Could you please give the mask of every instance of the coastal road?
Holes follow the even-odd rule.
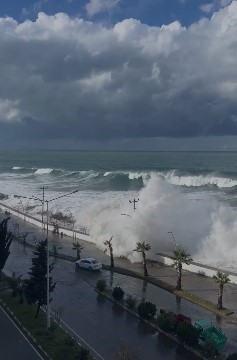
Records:
[[[122,330],[122,334],[127,334],[123,327],[126,314],[117,312],[111,303],[107,301],[102,302],[99,298],[96,301],[96,295],[93,289],[98,279],[103,278],[112,286],[121,286],[125,292],[134,296],[140,299],[147,299],[156,304],[158,309],[163,308],[179,313],[179,312],[192,317],[193,321],[202,318],[208,319],[218,326],[221,327],[228,337],[228,351],[232,352],[237,350],[236,325],[230,322],[220,318],[200,307],[165,291],[151,284],[148,284],[142,280],[129,277],[118,274],[112,274],[108,271],[104,271],[97,273],[93,273],[81,270],[76,272],[73,263],[68,262],[58,259],[54,259],[55,264],[54,273],[54,277],[57,282],[56,290],[53,296],[55,304],[60,304],[64,309],[63,320],[87,342],[93,345],[94,350],[99,350],[100,346],[96,332],[100,333],[101,325],[105,334],[108,328],[109,335],[109,343],[113,349],[124,343],[133,343],[135,348],[139,347],[140,337],[136,338],[134,342],[129,336],[133,327],[130,318],[130,323],[126,322],[129,332],[127,337],[120,336],[116,338],[115,342],[110,339],[112,337],[111,330],[117,326],[115,319],[118,314],[119,322],[123,323]],[[14,243],[12,245],[13,250],[5,267],[10,273],[14,271],[25,276],[27,275],[28,270],[31,265],[32,251]],[[97,252],[100,259],[103,252],[95,248],[94,244],[84,242],[87,243],[83,251],[84,256],[96,256]],[[72,239],[66,237],[61,240],[50,234],[50,239],[63,246],[63,252],[71,250],[71,243]],[[26,231],[32,231],[27,238],[27,240],[34,237],[34,229],[38,230],[38,237],[44,236],[40,229],[26,223],[21,222],[20,226]],[[155,335],[149,335],[149,331],[139,324],[139,328],[136,320],[137,330],[147,332],[147,337],[159,339],[162,337]],[[93,326],[94,322],[100,323],[95,327]],[[110,314],[114,314],[112,320]],[[102,355],[105,351],[102,348]],[[165,359],[163,353],[161,357]],[[98,313],[103,315],[101,318]]]
[[[29,342],[24,335],[18,328],[0,305],[0,342],[1,354],[0,358],[6,360],[17,360],[21,359],[28,360],[44,360],[40,355],[35,349]]]
[[[119,308],[107,300],[98,296],[94,289],[94,284],[97,280],[99,276],[108,276],[108,272],[93,273],[85,271],[75,271],[75,264],[59,259],[55,259],[53,277],[57,283],[53,298],[52,308],[55,304],[62,306],[64,310],[62,319],[70,331],[79,335],[78,341],[83,344],[87,343],[96,359],[101,360],[109,360],[115,352],[119,350],[123,345],[127,344],[139,353],[141,360],[145,359],[156,360],[160,358],[164,360],[181,360],[187,358],[191,360],[196,359],[191,354],[187,354],[183,349],[179,347],[172,341],[154,332],[151,328],[146,326],[135,318]],[[32,254],[29,248],[24,250],[20,245],[13,243],[10,256],[7,262],[5,269],[10,273],[14,271],[18,274],[26,275],[31,264],[31,258]]]

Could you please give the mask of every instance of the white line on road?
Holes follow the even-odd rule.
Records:
[[[18,330],[28,343],[33,350],[34,350],[41,360],[45,360],[44,359],[39,353],[36,349],[27,338],[17,325],[6,312],[2,307],[1,305],[0,308],[6,316],[11,322]]]
[[[90,349],[91,349],[92,352],[98,356],[101,360],[106,360],[99,354],[98,353],[95,349],[94,349],[84,340],[69,326],[62,320],[60,322],[71,332],[78,338]]]

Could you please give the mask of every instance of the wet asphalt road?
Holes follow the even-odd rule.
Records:
[[[109,301],[98,296],[94,289],[94,285],[98,278],[110,276],[108,272],[91,273],[81,269],[76,271],[74,264],[63,260],[55,259],[55,263],[53,276],[57,283],[53,298],[52,306],[57,305],[62,306],[64,310],[62,320],[77,334],[87,343],[95,350],[94,354],[97,359],[109,359],[122,345],[127,344],[138,351],[141,359],[147,359],[151,360],[160,359],[168,360],[195,359],[191,354],[187,354],[184,350],[177,348],[176,344],[164,337],[154,333],[150,328],[141,323],[135,318],[119,308],[115,306]],[[7,262],[5,269],[10,273],[14,271],[18,274],[26,276],[28,269],[31,264],[31,251],[28,249],[23,249],[20,245],[13,243],[11,254]],[[119,275],[118,279],[121,284],[121,280]]]
[[[3,360],[15,360],[19,359],[30,360],[38,360],[42,359],[43,360],[41,356],[37,353],[24,336],[18,329],[2,308],[0,306],[0,341],[1,353],[0,358]]]
[[[163,308],[179,312],[191,317],[194,321],[201,318],[206,318],[221,327],[228,337],[228,352],[237,351],[236,325],[217,317],[213,314],[183,299],[181,299],[155,286],[134,278],[128,277],[118,274],[111,275],[110,271],[102,271],[98,273],[92,273],[82,269],[75,271],[74,264],[60,259],[55,259],[54,277],[57,282],[56,290],[53,296],[55,304],[63,306],[64,310],[63,319],[68,325],[97,351],[105,359],[109,359],[112,353],[119,348],[121,344],[132,344],[134,348],[138,348],[142,358],[146,359],[148,352],[150,360],[159,358],[166,359],[191,359],[191,355],[186,356],[177,353],[176,345],[159,335],[154,335],[150,334],[150,330],[143,326],[134,318],[113,306],[109,301],[98,298],[94,290],[94,286],[99,278],[103,278],[112,286],[120,285],[124,291],[140,299],[145,298],[156,304],[158,309]],[[31,251],[20,246],[14,243],[12,248],[13,250],[7,263],[5,268],[10,272],[15,271],[19,274],[26,275],[31,262]],[[71,240],[68,244],[68,238],[61,239],[57,239],[52,235],[50,237],[63,247],[63,253],[66,249],[71,251]],[[84,249],[83,256],[95,256],[95,251],[99,251],[100,256],[102,252],[95,248],[93,244],[88,243],[88,247]],[[34,230],[35,227],[21,222],[20,227],[25,230]],[[33,238],[34,234],[30,233],[26,239]],[[39,228],[38,235],[45,236]]]

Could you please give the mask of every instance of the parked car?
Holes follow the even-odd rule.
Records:
[[[77,260],[76,263],[76,268],[83,268],[88,269],[92,271],[93,270],[99,270],[103,267],[102,266],[101,262],[93,258],[84,258],[86,259]]]

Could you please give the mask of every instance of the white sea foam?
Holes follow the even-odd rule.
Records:
[[[112,173],[110,172],[105,172],[103,176],[106,177],[110,175]]]
[[[40,168],[39,170],[38,168],[35,172],[36,175],[44,175],[52,173],[53,169],[49,168]]]
[[[22,167],[14,166],[12,169],[13,170],[19,170],[24,168]]]
[[[156,252],[171,252],[174,246],[172,238],[168,232],[173,231],[177,243],[191,253],[192,257],[200,262],[219,266],[226,268],[237,266],[237,230],[236,209],[222,205],[216,199],[206,192],[202,193],[195,192],[194,200],[190,198],[190,192],[184,193],[177,187],[172,185],[159,175],[152,174],[142,191],[130,191],[122,192],[109,191],[105,192],[83,191],[50,203],[50,212],[59,210],[66,213],[69,208],[76,218],[78,224],[82,224],[89,228],[92,239],[98,247],[104,248],[103,242],[113,234],[114,252],[116,256],[127,256],[132,260],[138,260],[139,254],[133,252],[137,241],[145,241],[151,244],[152,249],[149,256],[156,258]],[[4,193],[23,195],[30,194],[39,197],[39,186],[32,182],[25,183],[17,182],[4,182]],[[27,205],[35,205],[34,201],[23,199],[11,198],[6,202],[21,210]],[[62,194],[49,188],[46,193],[49,199]],[[132,205],[127,201],[134,198],[141,200],[136,204],[137,210],[133,211]],[[39,207],[32,210],[32,214],[38,213]],[[131,216],[120,216],[124,213]]]
[[[211,174],[207,175],[191,176],[192,175],[180,176],[176,175],[175,171],[171,171],[166,174],[162,173],[160,173],[168,182],[174,185],[190,187],[212,186],[216,186],[219,188],[229,188],[237,186],[237,180],[232,179],[223,177],[221,177]]]
[[[237,266],[237,229],[236,212],[232,209],[219,204],[216,200],[203,194],[201,201],[190,200],[189,196],[183,194],[180,190],[167,183],[158,176],[152,175],[147,185],[138,193],[132,194],[140,199],[137,205],[137,210],[133,211],[129,204],[126,196],[122,197],[116,194],[113,199],[109,197],[99,201],[94,201],[93,206],[87,207],[82,220],[90,229],[90,233],[98,247],[103,248],[103,241],[113,235],[114,253],[118,256],[123,255],[128,257],[132,260],[137,260],[137,254],[133,252],[137,241],[145,241],[150,243],[152,248],[149,256],[156,258],[156,252],[171,252],[174,247],[173,239],[168,232],[173,231],[177,243],[191,253],[192,257],[204,263],[216,265],[221,264],[225,268],[230,264]],[[122,212],[131,216],[120,216]]]

